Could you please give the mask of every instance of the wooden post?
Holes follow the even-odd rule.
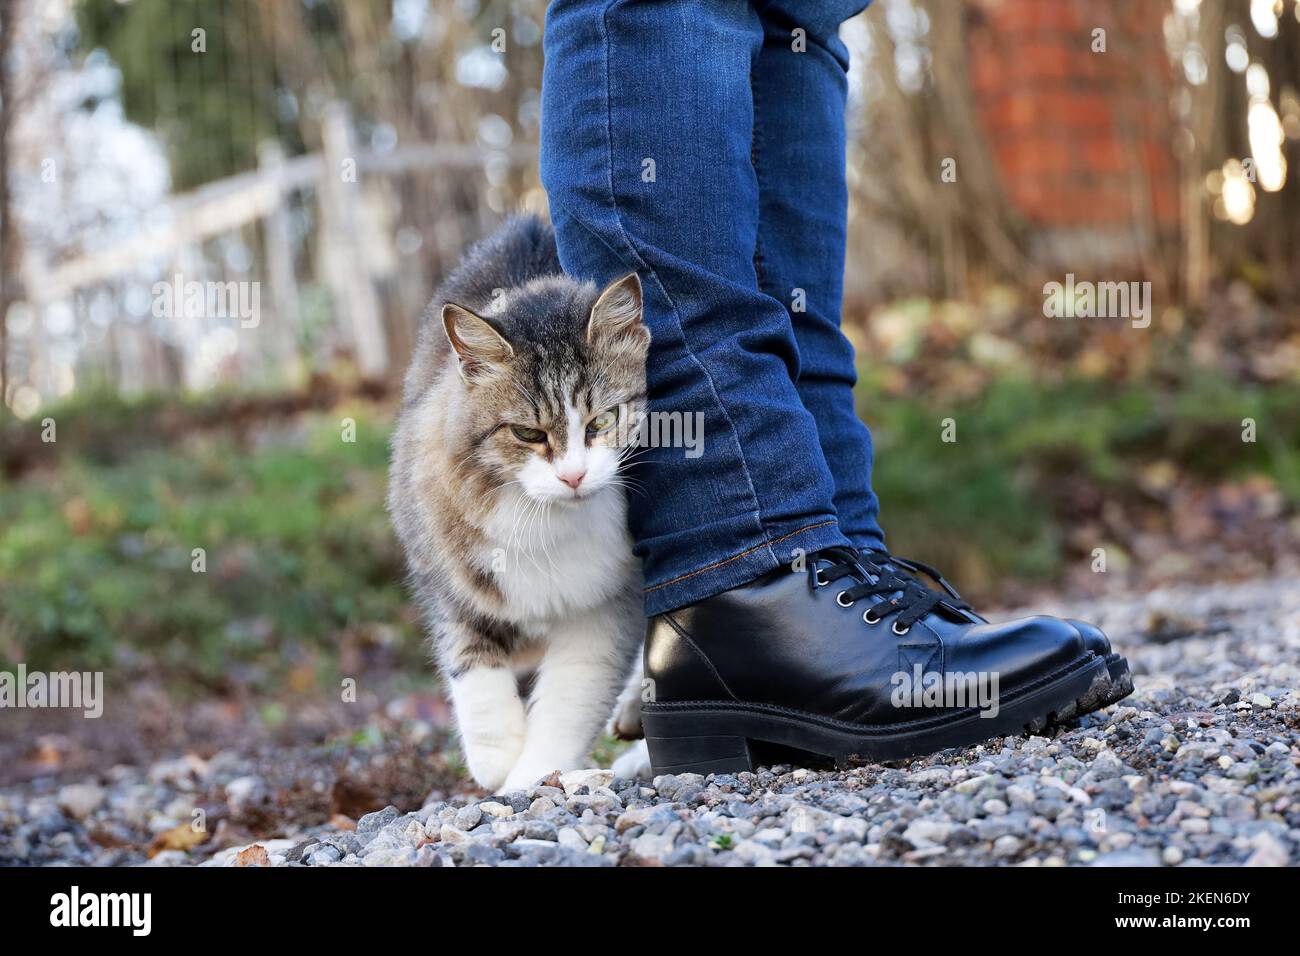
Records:
[[[278,142],[269,141],[262,144],[259,150],[259,164],[272,184],[275,194],[274,204],[266,214],[263,233],[266,245],[267,265],[274,310],[275,329],[273,333],[276,352],[281,364],[281,372],[287,383],[294,384],[301,376],[300,362],[301,318],[299,303],[299,291],[294,268],[293,252],[286,207],[287,190],[283,174],[284,154]]]
[[[388,348],[368,254],[362,239],[363,214],[360,191],[358,154],[355,148],[345,107],[338,102],[326,107],[322,129],[325,166],[321,182],[325,214],[323,218],[330,265],[326,278],[334,294],[335,308],[344,312],[350,320],[353,344],[360,373],[364,378],[378,378],[387,374],[389,363]]]

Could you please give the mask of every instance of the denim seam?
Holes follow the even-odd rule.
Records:
[[[748,467],[747,455],[731,416],[720,396],[712,376],[691,346],[677,305],[655,270],[649,266],[626,231],[613,183],[614,154],[613,150],[612,107],[610,100],[610,49],[608,15],[613,8],[625,0],[613,0],[601,11],[604,71],[604,94],[606,110],[606,144],[608,155],[608,178],[607,185],[610,204],[619,232],[635,260],[654,281],[670,306],[687,354],[705,378],[715,403],[721,412],[736,442],[741,466],[753,504],[752,516],[760,533],[764,530],[763,514],[754,483]]]
[[[759,94],[753,82],[753,68],[751,68],[751,93],[753,100],[754,121],[751,136],[751,163],[758,188],[759,203],[758,226],[756,230],[753,263],[759,292],[771,299],[779,305],[790,319],[793,332],[794,314],[790,306],[764,287],[770,284],[764,277],[762,248],[761,243],[763,217],[762,212],[764,175],[759,161],[762,137],[759,126]],[[796,375],[793,380],[797,391],[800,375]],[[802,357],[798,362],[802,373]]]
[[[766,548],[775,560],[779,563],[772,546],[799,534],[836,524],[834,518],[799,528],[786,534],[773,539],[768,539],[753,547],[696,570],[678,576],[661,583],[644,588],[642,593],[650,593],[679,582],[713,570]]]
[[[752,125],[750,158],[758,188],[759,206],[759,224],[755,234],[755,245],[753,257],[754,268],[759,291],[763,290],[762,250],[761,246],[763,179],[758,160],[760,140],[761,136],[758,123],[759,109],[758,92],[753,80],[754,69],[751,65],[750,83],[754,120]]]

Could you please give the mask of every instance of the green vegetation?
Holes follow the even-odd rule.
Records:
[[[296,124],[286,121],[284,102],[277,104],[276,67],[283,68],[284,50],[277,59],[274,40],[247,7],[216,5],[199,0],[143,0],[126,4],[110,0],[89,0],[76,6],[79,53],[103,49],[121,74],[120,97],[127,119],[158,132],[167,146],[176,188],[186,189],[257,166],[257,143],[275,137],[293,153],[301,150]],[[337,29],[333,5],[312,5],[302,11],[328,49]]]
[[[334,416],[306,418],[278,430],[265,445],[205,434],[169,447],[144,448],[108,461],[66,453],[56,466],[0,488],[0,665],[24,660],[31,666],[113,667],[127,672],[140,668],[207,683],[270,681],[315,659],[326,665],[339,647],[370,654],[377,647],[419,660],[423,655],[406,616],[399,558],[384,512],[387,424],[342,408]],[[356,442],[342,442],[339,422],[345,415],[357,418]],[[195,571],[195,548],[203,548],[206,571]]]
[[[875,483],[891,548],[962,571],[961,579],[984,588],[1007,579],[1046,580],[1060,571],[1064,531],[1081,519],[1074,493],[1083,488],[1119,508],[1162,507],[1140,486],[1139,473],[1157,464],[1173,479],[1216,481],[1266,475],[1293,507],[1300,503],[1300,385],[1262,387],[1237,385],[1217,376],[1191,376],[1184,380],[1120,385],[1102,380],[1072,379],[1053,385],[1012,378],[994,379],[977,397],[961,401],[930,402],[882,397],[867,386],[860,390],[859,412],[871,424],[876,443]],[[942,421],[954,420],[956,442],[941,441]],[[1256,422],[1256,441],[1243,442],[1243,419]]]

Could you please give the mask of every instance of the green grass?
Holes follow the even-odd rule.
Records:
[[[296,440],[251,450],[222,435],[197,438],[172,448],[145,448],[112,463],[66,453],[57,468],[2,487],[0,508],[0,663],[24,660],[32,667],[145,668],[198,681],[220,683],[245,674],[250,681],[273,680],[318,656],[325,667],[341,637],[360,644],[407,636],[399,557],[384,512],[387,424],[344,411],[312,420]],[[358,418],[356,443],[343,443],[338,422],[347,413]],[[206,572],[193,571],[195,548],[205,550]]]
[[[1180,473],[1211,482],[1257,474],[1269,476],[1292,505],[1300,504],[1300,386],[1257,387],[1236,385],[1215,377],[1198,376],[1162,383],[1119,385],[1098,380],[1070,380],[1052,386],[1021,379],[995,379],[978,397],[951,403],[881,398],[867,386],[859,390],[859,412],[872,426],[876,449],[875,484],[890,545],[900,552],[958,567],[982,584],[1010,579],[1045,580],[1057,574],[1062,560],[1062,540],[1074,517],[1064,489],[1083,483],[1120,506],[1142,503],[1135,476],[1140,468],[1161,461]],[[956,442],[941,441],[942,420],[956,421]],[[1242,419],[1256,421],[1256,442],[1242,441]]]

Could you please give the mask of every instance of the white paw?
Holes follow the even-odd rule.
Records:
[[[634,740],[643,737],[639,694],[626,698],[620,698],[616,705],[616,709],[607,728],[607,733],[617,738],[625,740]]]
[[[614,761],[611,768],[617,778],[648,780],[652,779],[652,771],[646,741],[642,739],[637,741]]]
[[[479,785],[493,792],[499,788],[517,762],[525,746],[527,726],[524,706],[518,694],[516,679],[512,671],[504,667],[490,668],[472,668],[452,681],[450,690],[464,755],[471,775]]]
[[[480,787],[493,792],[499,792],[517,762],[526,740],[523,732],[514,735],[475,740],[463,739],[462,746],[471,776]]]
[[[634,668],[615,705],[613,713],[607,726],[606,733],[619,739],[634,740],[643,736],[640,708],[643,682],[642,669],[639,665]]]

